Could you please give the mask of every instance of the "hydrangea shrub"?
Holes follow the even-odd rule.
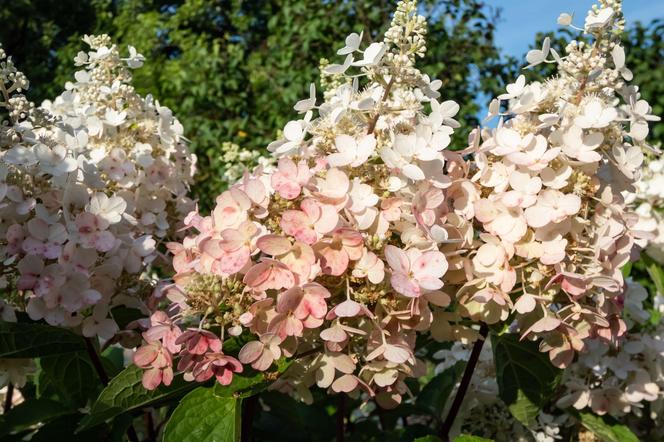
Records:
[[[145,433],[152,438],[153,406],[180,401],[163,428],[164,441],[204,435],[237,439],[252,426],[258,393],[270,389],[311,405],[321,396],[337,396],[337,441],[347,430],[344,424],[377,422],[384,433],[389,425],[384,408],[402,417],[396,430],[451,437],[466,432],[505,440],[554,441],[587,430],[608,440],[636,440],[656,427],[662,405],[662,300],[628,277],[642,249],[658,262],[662,256],[658,149],[648,146],[649,123],[659,121],[632,81],[619,37],[625,25],[620,0],[602,0],[588,12],[583,27],[574,26],[571,14],[561,14],[557,22],[583,33],[559,52],[548,39],[527,54],[525,70],[546,62],[556,66],[556,74],[541,81],[528,81],[526,71],[489,105],[488,125],[473,130],[466,146],[451,146],[460,104],[444,99],[443,83],[418,71],[416,62],[426,54],[426,22],[415,0],[401,0],[381,41],[368,42],[364,32],[349,34],[333,61],[321,60],[323,92],[310,85],[309,96],[293,105],[299,117],[285,124],[266,159],[225,141],[219,144],[229,188],[216,198],[211,214],[202,213],[187,196],[196,165],[177,119],[151,96],[140,97],[131,86],[131,73],[145,58],[130,46],[124,58],[108,36],[85,37],[91,51],[75,56],[79,70],[60,96],[35,108],[21,93],[29,84],[3,52],[0,81],[7,121],[0,129],[0,202],[4,295],[0,300],[0,384],[8,384],[6,412],[21,398],[12,391],[36,376],[40,396],[49,392],[45,376],[55,355],[70,364],[76,357],[34,350],[49,339],[37,332],[67,333],[53,342],[85,356],[105,386],[79,423],[78,431],[88,431],[123,413],[145,412]],[[107,351],[124,345],[131,364],[109,382],[96,345]],[[650,257],[645,265],[658,292],[664,291],[664,273]],[[116,307],[129,307],[143,316],[135,321],[122,321]],[[45,327],[20,335],[20,327],[32,326]],[[357,407],[346,417],[345,400]],[[273,408],[268,395],[260,413]],[[139,440],[131,424],[126,437]]]
[[[0,81],[1,105],[7,117],[0,129],[1,218],[0,223],[3,295],[0,299],[0,311],[4,321],[17,321],[17,313],[27,313],[30,319],[73,330],[86,337],[113,339],[120,330],[110,309],[120,306],[149,312],[150,297],[156,281],[146,271],[152,264],[171,265],[160,257],[159,243],[180,236],[181,218],[195,206],[186,194],[195,169],[195,158],[188,150],[178,120],[152,97],[140,97],[131,86],[131,70],[141,67],[144,58],[131,46],[128,57],[123,57],[108,36],[85,37],[91,51],[77,54],[76,63],[82,67],[60,96],[35,108],[21,93],[30,86],[25,75],[16,69],[10,57],[3,52]],[[22,386],[25,377],[13,374],[13,382]]]

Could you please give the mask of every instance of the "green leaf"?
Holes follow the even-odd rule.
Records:
[[[664,293],[664,271],[657,263],[650,261],[652,262],[648,264],[647,269],[648,274],[649,274],[656,286],[658,293]]]
[[[241,425],[240,419],[241,411],[241,400],[229,397],[221,397],[215,394],[213,388],[198,387],[183,398],[164,428],[163,442],[239,442]]]
[[[459,435],[452,441],[455,442],[493,442],[493,440],[477,436],[471,435]]]
[[[440,416],[451,393],[459,377],[463,371],[465,363],[459,362],[441,373],[433,377],[423,388],[419,394],[416,401],[416,405],[429,411],[435,416]]]
[[[101,428],[91,429],[81,433],[74,433],[75,426],[71,424],[80,418],[80,414],[73,414],[60,417],[44,425],[30,438],[30,442],[87,442],[95,440],[107,440],[107,428],[102,433]]]
[[[633,266],[633,263],[629,262],[628,263],[624,265],[621,269],[621,272],[624,278],[625,278],[629,277]]]
[[[508,408],[512,415],[521,423],[528,427],[532,427],[537,424],[536,419],[542,406],[539,406],[528,398],[520,388],[517,392],[516,400],[508,406]]]
[[[442,442],[442,438],[441,440],[439,437],[431,435],[427,435],[427,436],[417,438],[412,442]]]
[[[131,308],[124,306],[117,306],[111,309],[111,314],[113,318],[119,326],[120,330],[124,330],[130,322],[140,319],[144,318],[144,313],[137,309]]]
[[[100,384],[97,374],[87,353],[83,352],[78,352],[44,357],[40,359],[41,372],[39,377],[38,394],[43,395],[46,387],[55,391],[60,399],[77,407],[84,407],[88,401],[94,398]]]
[[[89,415],[81,421],[77,431],[83,431],[100,424],[123,413],[149,406],[153,406],[166,401],[179,398],[197,386],[193,383],[184,381],[181,376],[176,376],[170,386],[161,385],[154,390],[146,390],[141,383],[143,370],[133,365],[128,367],[112,380],[102,391],[92,407]]]
[[[251,374],[234,374],[231,384],[225,386],[215,382],[213,389],[216,396],[223,397],[245,398],[259,393],[264,390],[273,382],[276,375],[284,372],[291,364],[293,360],[282,359],[276,362],[277,371],[273,372],[254,372]]]
[[[76,352],[86,349],[83,338],[65,329],[37,323],[12,323],[0,321],[0,358],[32,358]]]
[[[7,413],[0,416],[0,436],[1,436],[28,428],[39,423],[44,423],[56,418],[72,413],[72,410],[58,402],[48,399],[43,398],[39,399],[33,398],[22,403],[14,407]]]
[[[269,413],[261,413],[258,428],[254,427],[254,434],[255,440],[268,440],[277,441],[281,440],[311,442],[315,441],[328,442],[331,435],[335,433],[335,415],[330,415],[325,407],[307,405],[285,394],[273,391],[269,391],[261,394],[261,401],[270,409]],[[321,401],[336,404],[336,397],[321,394]]]
[[[538,343],[529,341],[519,341],[519,336],[513,334],[493,335],[492,340],[497,380],[499,388],[499,395],[515,418],[528,427],[533,426],[539,410],[544,406],[553,394],[560,381],[562,370],[552,366],[546,353],[539,352]]]
[[[621,424],[615,419],[609,416],[597,416],[591,413],[575,413],[580,420],[582,425],[600,439],[605,442],[639,442],[638,437],[626,426]]]

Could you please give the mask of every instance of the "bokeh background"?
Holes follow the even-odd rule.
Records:
[[[80,38],[85,34],[109,33],[120,46],[133,45],[148,58],[145,67],[136,71],[134,84],[142,94],[150,92],[175,111],[185,128],[185,132],[199,158],[199,171],[193,192],[205,209],[228,183],[224,179],[229,141],[253,152],[262,151],[294,113],[291,105],[308,94],[308,83],[318,80],[320,60],[334,56],[348,32],[364,30],[367,42],[380,36],[388,25],[395,2],[382,0],[343,1],[315,0],[0,0],[0,24],[0,40],[34,84],[28,95],[35,102],[58,95],[74,71],[72,58],[84,45]],[[555,20],[561,11],[575,13],[575,23],[580,26],[593,0],[422,0],[421,12],[429,18],[429,50],[421,65],[426,73],[443,81],[442,97],[460,102],[465,131],[459,131],[454,146],[463,148],[468,130],[479,123],[489,100],[518,75],[526,51],[540,42],[544,36],[537,31],[556,31],[556,36],[563,35]],[[624,0],[628,26],[625,36],[629,67],[634,71],[636,84],[642,84],[642,94],[653,106],[655,115],[661,115],[664,101],[663,37],[664,0]],[[655,128],[654,141],[661,141],[664,130],[660,124]],[[535,76],[545,72],[531,72]]]

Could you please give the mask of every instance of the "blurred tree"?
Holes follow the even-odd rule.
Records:
[[[377,0],[362,1],[290,0],[111,0],[76,1],[62,0],[62,7],[33,7],[40,13],[30,25],[41,39],[23,37],[22,43],[7,46],[15,54],[38,53],[46,56],[19,60],[21,68],[36,80],[57,71],[55,82],[30,92],[36,101],[52,96],[73,75],[72,57],[84,46],[79,37],[86,33],[109,33],[119,45],[131,44],[147,57],[146,65],[135,73],[135,83],[140,92],[149,91],[174,110],[182,122],[200,161],[199,184],[193,191],[205,206],[223,187],[221,177],[224,165],[220,149],[222,140],[234,141],[245,148],[263,149],[289,119],[295,116],[292,105],[307,94],[309,82],[318,80],[320,58],[338,59],[335,53],[348,33],[364,29],[366,42],[377,37],[387,28],[396,2]],[[478,123],[475,116],[479,108],[473,99],[493,94],[504,79],[505,70],[493,41],[498,12],[487,8],[481,0],[422,0],[422,13],[429,18],[429,52],[420,65],[426,73],[443,81],[442,99],[453,99],[462,105],[461,118],[468,128]],[[9,36],[23,34],[18,24],[15,30],[7,31]],[[45,30],[50,19],[58,32]],[[463,146],[466,134],[462,133],[456,141]],[[31,9],[29,0],[21,0],[25,8]],[[26,10],[20,17],[31,17],[31,11]]]
[[[31,83],[30,97],[39,102],[45,98],[54,96],[62,90],[63,84],[55,80],[56,68],[59,62],[57,51],[67,43],[72,35],[82,35],[93,31],[96,21],[96,12],[93,2],[77,0],[13,0],[0,3],[0,24],[0,41],[9,55],[11,55],[21,70],[28,74]]]

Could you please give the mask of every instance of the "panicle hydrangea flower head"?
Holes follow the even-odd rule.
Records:
[[[642,170],[641,178],[636,184],[636,192],[624,194],[626,202],[635,206],[635,211],[640,219],[634,229],[647,233],[648,237],[641,240],[639,244],[645,248],[646,253],[660,264],[664,264],[664,214],[662,210],[664,206],[664,161],[651,155],[645,161],[646,166]]]
[[[128,58],[123,58],[107,36],[85,37],[90,50],[76,55],[76,64],[83,67],[59,97],[36,108],[21,93],[29,84],[4,53],[0,51],[0,110],[6,111],[6,118],[0,129],[0,234],[3,239],[0,254],[4,263],[2,278],[4,298],[1,302],[2,320],[16,320],[15,310],[25,310],[30,317],[53,325],[73,328],[89,337],[111,338],[119,331],[110,309],[123,305],[149,312],[147,306],[153,285],[144,271],[157,257],[158,241],[178,237],[179,219],[194,206],[186,196],[196,159],[188,150],[182,136],[182,127],[169,110],[150,97],[140,97],[132,87],[130,70],[141,66],[144,58],[130,46]]]
[[[480,245],[471,252],[467,264],[469,278],[456,295],[461,309],[470,318],[490,324],[505,320],[526,339],[542,338],[541,350],[549,353],[552,362],[559,367],[567,367],[589,339],[617,340],[625,333],[625,324],[621,317],[624,283],[620,269],[635,255],[641,235],[636,227],[637,216],[629,211],[625,196],[633,193],[643,159],[642,149],[647,149],[648,121],[657,121],[635,86],[629,85],[631,74],[625,66],[625,56],[619,38],[624,23],[619,0],[603,0],[588,13],[585,31],[593,41],[589,43],[573,41],[567,45],[565,56],[559,55],[546,39],[542,48],[528,53],[529,67],[542,63],[557,64],[558,73],[544,82],[527,82],[523,74],[490,107],[490,117],[499,114],[501,103],[507,107],[496,129],[475,132],[468,153],[473,153],[472,178],[481,196],[473,204]]]
[[[146,384],[153,387],[159,379],[170,380],[160,363],[179,358],[178,368],[189,379],[207,379],[211,362],[225,369],[216,379],[225,379],[247,367],[266,372],[278,358],[287,357],[295,361],[272,387],[310,401],[309,388],[315,384],[333,392],[366,393],[384,406],[394,406],[409,392],[404,379],[420,374],[423,364],[414,356],[417,333],[428,333],[437,317],[440,330],[430,331],[440,338],[462,333],[463,327],[456,325],[458,315],[444,311],[451,300],[443,282],[448,270],[462,271],[459,251],[472,243],[472,202],[478,198],[460,155],[447,150],[459,106],[450,101],[438,102],[441,81],[431,80],[414,67],[416,59],[425,55],[426,20],[417,14],[416,1],[401,1],[383,41],[364,46],[362,34],[351,34],[338,52],[345,60],[338,64],[324,63],[325,100],[320,104],[313,84],[307,97],[294,106],[303,117],[285,124],[281,137],[267,147],[278,160],[274,167],[260,167],[244,176],[216,199],[216,206],[209,217],[192,211],[185,220],[189,234],[181,243],[169,243],[176,272],[173,285],[167,291],[171,323],[200,340],[212,333],[220,342],[202,352],[156,344],[153,329],[163,330],[163,320],[152,319],[143,354],[169,353],[156,364],[143,358],[136,362],[148,368]],[[229,335],[249,340],[234,358],[223,353],[222,343]]]

